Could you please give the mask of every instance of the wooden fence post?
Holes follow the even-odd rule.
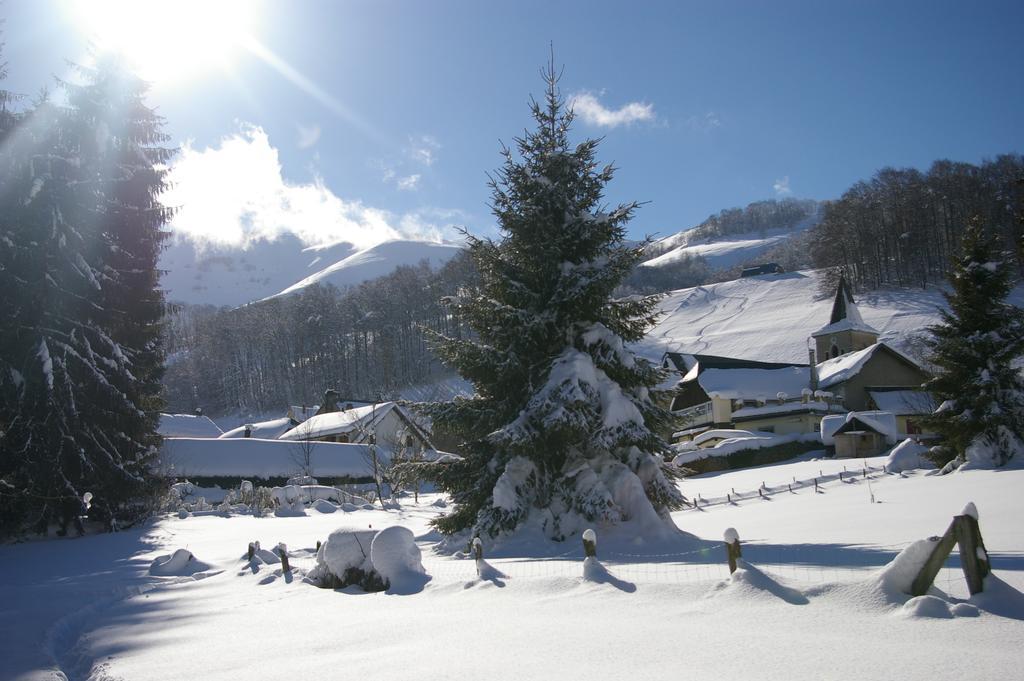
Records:
[[[290,567],[286,544],[280,542],[277,546],[277,551],[282,563],[282,572],[290,572]]]
[[[482,542],[479,537],[475,537],[472,541],[472,548],[475,561],[476,560],[481,560],[483,557],[483,549]]]
[[[255,547],[253,542],[248,543],[247,555],[247,559],[251,562],[254,558],[255,554]]]
[[[742,557],[739,537],[737,531],[733,528],[729,528],[725,531],[723,536],[727,552],[727,556],[730,574],[734,573],[737,568],[737,561]]]
[[[592,529],[588,529],[583,532],[582,539],[585,555],[587,558],[596,558],[596,534]]]
[[[926,594],[954,545],[958,545],[962,568],[971,596],[982,592],[984,579],[991,571],[990,565],[978,524],[977,510],[973,503],[969,503],[964,509],[961,515],[956,516],[942,537],[931,537],[930,541],[937,542],[931,554],[915,578],[911,586],[911,596],[919,596]]]
[[[977,518],[977,510],[973,503],[969,503],[961,515],[955,518],[956,535],[962,567],[967,581],[969,591],[972,596],[983,591],[983,580],[991,571],[988,555],[985,549]]]
[[[919,596],[926,594],[933,582],[935,577],[942,566],[946,558],[956,542],[954,529],[955,521],[941,537],[932,537],[928,540],[936,543],[931,554],[911,584],[911,596]]]

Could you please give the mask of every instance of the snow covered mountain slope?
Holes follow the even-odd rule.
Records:
[[[740,234],[732,234],[724,237],[702,238],[695,234],[699,228],[693,228],[682,231],[653,243],[650,250],[658,255],[641,263],[641,267],[659,267],[672,264],[685,257],[702,256],[712,270],[726,269],[755,258],[760,254],[802,233],[819,222],[821,214],[820,208],[815,213],[790,228]]]
[[[819,284],[820,273],[814,270],[782,274],[751,277],[670,292],[661,302],[659,308],[663,316],[636,348],[645,356],[659,361],[665,351],[708,354],[776,362],[807,362],[809,335],[828,323],[833,295],[823,296]],[[939,322],[938,310],[946,305],[939,288],[926,289],[887,289],[858,294],[857,302],[864,321],[880,332],[880,339],[911,355],[919,354],[912,347],[928,325]],[[1010,302],[1024,307],[1024,286],[1018,286],[1011,295]]]
[[[236,306],[269,296],[320,269],[327,263],[339,261],[354,253],[355,249],[351,244],[342,242],[327,246],[310,248],[293,235],[285,234],[273,241],[255,241],[246,249],[235,247],[199,247],[192,241],[181,238],[172,240],[171,245],[161,254],[159,266],[164,272],[161,281],[170,301],[194,304],[208,304],[218,306]]]
[[[459,245],[411,240],[387,241],[359,252],[347,242],[308,247],[293,235],[283,235],[273,241],[256,241],[246,248],[199,247],[187,239],[176,239],[161,255],[159,266],[164,271],[162,282],[169,301],[220,306],[234,306],[295,292],[315,283],[330,283],[340,288],[355,285],[388,274],[401,265],[415,265],[425,259],[434,267],[442,265],[460,250]]]
[[[351,286],[388,274],[401,265],[414,266],[425,260],[434,268],[439,267],[456,255],[461,249],[460,245],[410,240],[391,240],[355,253],[324,268],[285,288],[271,297],[284,296],[301,290],[313,284],[331,284],[340,288]]]

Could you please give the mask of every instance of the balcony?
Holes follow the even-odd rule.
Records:
[[[680,418],[680,427],[693,427],[713,422],[712,401],[708,401],[703,403],[674,412],[676,416]]]

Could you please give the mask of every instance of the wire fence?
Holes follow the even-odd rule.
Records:
[[[753,490],[737,490],[733,487],[726,493],[705,498],[699,491],[691,499],[691,510],[703,510],[718,505],[736,505],[741,501],[763,499],[782,494],[792,494],[808,490],[821,491],[832,483],[853,484],[863,481],[867,482],[885,475],[901,475],[889,472],[886,466],[872,466],[865,464],[851,468],[845,464],[842,471],[831,472],[826,474],[823,469],[818,470],[820,475],[801,479],[793,476],[791,481],[769,485],[763,481],[760,487]]]
[[[833,551],[836,547],[797,546],[746,544],[742,547],[744,559],[772,578],[787,584],[805,587],[838,584],[851,584],[867,581],[913,542],[878,546],[846,547],[853,559],[847,562],[832,562],[822,551]],[[730,578],[724,544],[684,552],[657,554],[634,554],[611,551],[598,553],[598,558],[612,576],[635,586],[669,584],[713,584]],[[582,557],[576,551],[547,558],[485,558],[485,565],[492,569],[491,581],[518,580],[579,580],[583,573]],[[440,582],[472,582],[480,580],[476,561],[469,558],[460,559],[425,555],[424,563],[427,573]],[[940,590],[953,598],[965,599],[970,596],[956,552],[947,557],[933,584]]]

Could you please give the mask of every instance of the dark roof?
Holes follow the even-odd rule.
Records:
[[[701,354],[668,352],[664,354],[679,371],[686,373],[689,369],[685,357],[692,357],[699,366],[699,371],[710,369],[777,369],[793,367],[808,367],[806,363],[777,363]]]
[[[782,267],[776,263],[765,263],[754,266],[743,268],[741,271],[741,277],[757,276],[763,274],[770,274],[783,273],[784,271]]]
[[[841,274],[837,288],[836,294],[833,305],[829,324],[834,324],[842,320],[847,318],[847,303],[855,303],[851,289],[843,274]]]

